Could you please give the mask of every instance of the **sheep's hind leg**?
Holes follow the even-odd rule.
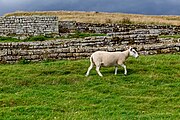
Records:
[[[115,66],[115,75],[117,75],[118,68],[119,67]]]
[[[89,67],[87,72],[85,76],[88,76],[90,72],[93,67],[93,63],[91,63],[90,67]]]
[[[124,75],[127,75],[127,70],[125,65],[123,64],[120,65],[124,68]]]
[[[102,77],[103,76],[99,70],[100,68],[100,66],[96,66],[96,70],[100,77],[101,76]]]

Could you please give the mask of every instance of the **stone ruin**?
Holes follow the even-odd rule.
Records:
[[[10,17],[0,17],[0,36],[33,36],[38,35],[55,34],[59,34],[58,23],[58,18],[53,16],[19,16],[12,16]]]
[[[110,51],[121,51],[125,50],[125,45],[130,45],[136,48],[139,53],[144,55],[155,54],[180,52],[180,43],[179,39],[165,39],[157,37],[160,35],[168,35],[179,34],[180,30],[180,26],[146,25],[110,24],[102,24],[82,23],[78,23],[74,21],[58,21],[57,17],[45,16],[32,16],[28,17],[0,17],[0,36],[17,35],[28,35],[32,36],[37,35],[44,35],[49,34],[62,36],[68,34],[78,31],[82,32],[101,33],[107,34],[105,36],[89,37],[84,38],[62,39],[51,40],[46,41],[28,42],[14,42],[4,43],[0,42],[0,63],[15,63],[21,60],[34,61],[41,61],[49,59],[59,60],[64,59],[79,59],[86,58],[90,56],[92,52],[99,50]]]

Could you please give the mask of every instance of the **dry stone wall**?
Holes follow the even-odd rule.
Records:
[[[166,53],[172,53],[180,51],[180,43],[179,39],[161,39],[157,37],[161,34],[180,34],[180,26],[143,25],[105,24],[78,23],[73,21],[58,21],[57,17],[47,16],[32,16],[28,17],[0,17],[0,36],[3,35],[25,35],[29,36],[39,35],[54,34],[55,35],[60,34],[60,35],[77,31],[83,32],[104,33],[108,36],[94,37],[89,37],[82,39],[69,39],[65,40],[63,39],[48,41],[38,42],[20,42],[0,43],[0,63],[13,63],[17,62],[21,60],[34,61],[40,61],[50,59],[58,60],[65,59],[77,59],[86,58],[90,56],[94,52],[98,50],[109,51],[121,51],[125,50],[125,45],[130,45],[136,48],[139,53],[144,55]]]
[[[103,24],[85,23],[81,23],[73,21],[58,21],[58,17],[52,16],[13,16],[9,17],[0,17],[0,36],[19,35],[25,35],[29,36],[30,35],[34,36],[35,35],[40,35],[53,34],[70,33],[76,31],[84,32],[103,33],[121,32],[121,33],[125,32],[129,32],[129,34],[135,33],[137,34],[141,33],[152,34],[180,34],[180,26],[168,25],[151,25],[135,24],[137,25],[129,24]]]
[[[115,40],[111,37],[95,37],[89,38],[90,37],[83,39],[60,40],[47,41],[39,42],[24,42],[0,43],[0,62],[3,63],[13,63],[17,62],[21,60],[36,61],[40,61],[50,59],[58,60],[65,59],[78,59],[87,58],[94,52],[98,50],[109,51],[121,51],[125,50],[125,46],[128,44],[122,44],[122,40]],[[167,40],[160,40],[164,42],[160,42],[155,44],[143,44],[145,43],[139,44],[140,42],[139,40],[138,44],[134,44],[132,46],[136,48],[139,53],[144,55],[153,54],[168,53],[179,52],[180,50],[180,43],[178,42],[174,42],[172,39],[171,41]]]
[[[180,26],[170,25],[155,25],[137,24],[103,24],[85,23],[81,23],[73,21],[59,21],[59,27],[60,33],[67,32],[71,32],[76,31],[85,32],[102,33],[122,32],[130,32],[139,33],[144,32],[152,34],[160,34],[169,35],[176,34],[180,34]]]
[[[0,36],[19,35],[28,35],[26,36],[33,35],[31,36],[37,35],[56,34],[66,33],[70,33],[76,31],[84,32],[103,33],[122,32],[129,32],[129,34],[134,33],[138,34],[139,33],[145,32],[149,34],[180,34],[180,26],[168,25],[153,25],[135,24],[137,25],[129,24],[103,24],[85,23],[81,23],[73,21],[58,21],[58,17],[52,16],[12,16],[10,17],[0,17]]]
[[[58,18],[57,17],[49,16],[13,16],[9,17],[0,17],[0,36],[5,36],[20,35],[24,35],[31,36],[38,35],[55,34],[59,34],[58,22]]]

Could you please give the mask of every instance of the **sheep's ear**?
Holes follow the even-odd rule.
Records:
[[[129,50],[132,51],[132,47],[130,46],[129,45]]]

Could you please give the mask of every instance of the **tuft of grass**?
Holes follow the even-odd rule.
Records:
[[[96,36],[106,36],[106,34],[94,33],[84,33],[80,32],[76,32],[72,34],[68,34],[70,35],[63,37],[65,36],[59,37],[65,39],[78,38],[82,38]]]
[[[176,35],[160,35],[159,38],[173,38],[177,39],[180,38],[180,35],[178,34]]]
[[[17,39],[19,38],[9,37],[4,37],[0,36],[0,42],[23,42],[36,41],[44,41],[48,39],[50,39],[50,38],[43,36],[35,36],[29,37],[23,40]]]
[[[130,19],[129,17],[126,17],[121,20],[123,21],[120,21],[120,23],[125,24],[132,24],[133,23]]]
[[[6,37],[0,36],[0,42],[13,42],[11,41],[16,42],[20,42],[20,40],[16,38],[10,37]]]
[[[104,77],[99,77],[94,69],[90,72],[90,76],[86,77],[84,76],[89,66],[89,60],[75,60],[47,61],[39,63],[32,63],[26,64],[22,63],[10,65],[8,64],[0,64],[0,113],[1,119],[24,119],[28,120],[33,119],[71,119],[75,120],[84,119],[90,120],[95,119],[102,120],[117,119],[124,120],[135,119],[176,120],[180,119],[180,91],[179,87],[180,83],[180,59],[179,54],[169,54],[163,55],[141,56],[138,59],[130,58],[126,62],[128,73],[127,77],[123,75],[123,70],[120,66],[117,76],[114,75],[114,67],[106,68],[101,67],[101,71]]]
[[[43,36],[34,36],[30,37],[24,40],[25,41],[43,41],[47,40],[47,37]]]
[[[39,41],[52,40],[56,38],[54,38],[52,37],[54,36],[49,36],[51,37],[47,36],[32,36],[27,38],[23,40],[17,39],[18,38],[8,37],[1,37],[0,35],[0,42],[24,42]],[[82,38],[96,36],[106,36],[106,34],[93,33],[89,33],[75,32],[74,34],[70,34],[67,36],[65,36],[59,37],[55,39],[61,38],[62,39],[78,38]]]

